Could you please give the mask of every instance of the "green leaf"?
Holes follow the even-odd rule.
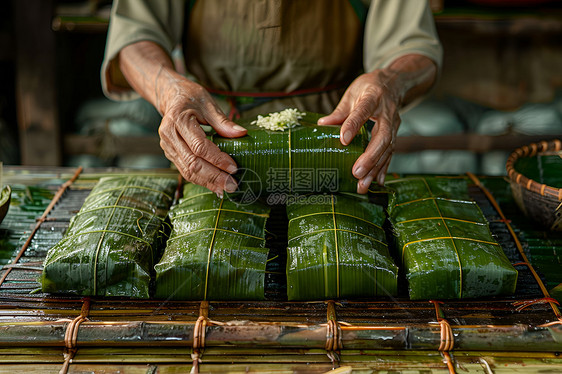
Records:
[[[389,216],[397,241],[397,252],[396,257],[400,259],[406,271],[411,299],[441,299],[472,298],[497,295],[512,294],[515,290],[517,273],[505,255],[501,247],[491,235],[487,221],[476,203],[469,198],[466,181],[462,179],[454,179],[443,177],[412,177],[388,181],[387,185],[394,190],[389,199]]]
[[[387,296],[397,294],[397,268],[391,258],[387,246],[384,231],[381,227],[385,219],[382,207],[350,196],[334,195],[299,196],[286,206],[289,220],[288,237],[287,284],[289,300],[315,300],[341,298]]]
[[[562,283],[560,283],[549,291],[550,296],[554,298],[560,302],[562,302]]]
[[[340,143],[340,126],[320,126],[316,124],[320,114],[307,113],[300,122],[302,126],[282,131],[271,131],[246,123],[242,123],[248,130],[248,134],[240,138],[225,138],[213,135],[213,140],[221,150],[230,155],[236,162],[240,170],[236,176],[240,181],[239,191],[252,190],[256,193],[278,193],[301,192],[313,193],[342,191],[349,192],[356,192],[357,180],[352,174],[352,166],[364,150],[368,142],[368,134],[363,127],[348,147]]]
[[[156,266],[156,297],[177,300],[247,300],[264,299],[265,268],[269,250],[265,246],[265,225],[270,209],[260,202],[245,204],[226,199],[221,199],[205,188],[192,184],[187,184],[184,188],[184,196],[180,203],[171,209],[170,216],[173,228],[162,259]]]
[[[157,259],[157,247],[163,223],[168,211],[177,182],[175,179],[138,176],[132,175],[128,177],[112,177],[102,178],[89,195],[77,215],[73,217],[63,239],[49,251],[44,262],[44,269],[41,280],[43,292],[68,292],[83,295],[110,296],[125,296],[143,298],[149,298],[149,288],[150,274]]]
[[[562,188],[562,173],[560,172],[562,169],[562,153],[557,153],[540,154],[532,157],[521,157],[516,161],[514,166],[516,170],[525,176],[538,182],[556,188]]]

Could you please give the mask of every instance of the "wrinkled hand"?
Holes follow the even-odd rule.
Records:
[[[245,129],[229,120],[220,109],[206,90],[201,86],[180,76],[172,76],[166,72],[165,83],[165,88],[158,90],[158,106],[163,116],[159,129],[160,145],[168,159],[172,161],[186,180],[201,185],[222,196],[224,191],[233,192],[237,189],[237,183],[231,175],[237,171],[236,163],[229,155],[223,152],[210,140],[206,136],[200,124],[211,125],[219,135],[226,137],[239,137],[247,134]]]
[[[374,179],[382,186],[393,153],[397,130],[400,124],[399,109],[401,104],[400,91],[392,86],[390,77],[383,69],[361,75],[349,86],[335,110],[329,115],[320,119],[318,123],[322,125],[332,125],[341,124],[340,139],[343,145],[348,145],[366,122],[370,119],[375,122],[372,132],[372,137],[365,151],[356,161],[352,170],[353,175],[359,180],[357,189],[358,193],[365,194]]]

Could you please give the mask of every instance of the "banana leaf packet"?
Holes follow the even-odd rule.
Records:
[[[248,129],[247,135],[239,138],[224,138],[215,134],[211,138],[217,146],[232,157],[239,167],[236,177],[239,181],[239,191],[252,191],[256,196],[260,194],[302,192],[311,193],[356,192],[357,180],[352,174],[352,166],[365,149],[368,142],[368,134],[364,126],[348,146],[342,146],[340,139],[341,126],[319,126],[316,121],[323,115],[312,113],[305,113],[298,126],[284,131],[272,131],[253,125],[248,122],[239,124]]]
[[[318,300],[348,298],[367,298],[396,295],[398,269],[390,255],[386,241],[386,236],[382,226],[386,217],[382,207],[353,196],[335,195],[317,195],[313,196],[300,196],[287,204],[287,212],[289,220],[288,233],[287,282],[288,300]]]
[[[411,299],[461,299],[513,294],[515,290],[518,273],[507,258],[501,247],[492,236],[486,219],[477,204],[469,198],[466,179],[458,178],[436,177],[412,177],[387,181],[386,185],[393,191],[389,199],[389,217],[397,242],[397,252],[396,257],[400,259],[405,270]]]
[[[239,203],[225,198],[220,198],[205,188],[194,184],[185,184],[183,197],[178,204],[172,207],[169,214],[173,228],[162,258],[156,266],[156,298],[182,300],[261,300],[265,298],[264,292],[265,270],[269,249],[265,248],[265,226],[270,210],[268,206],[258,201],[250,204]]]
[[[53,293],[68,293],[97,296],[121,296],[147,299],[150,295],[150,280],[154,264],[158,259],[158,249],[163,227],[177,183],[175,178],[141,176],[102,177],[86,199],[81,209],[71,220],[69,227],[60,241],[48,251],[44,264],[44,269],[41,277],[42,291]]]

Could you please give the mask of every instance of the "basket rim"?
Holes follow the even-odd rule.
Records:
[[[562,188],[557,188],[540,183],[527,177],[515,170],[514,165],[519,158],[535,156],[538,152],[553,151],[557,152],[562,150],[562,141],[559,139],[549,141],[543,141],[536,143],[532,143],[518,148],[510,154],[506,163],[506,169],[508,177],[511,181],[532,192],[540,194],[542,196],[552,197],[562,202]]]

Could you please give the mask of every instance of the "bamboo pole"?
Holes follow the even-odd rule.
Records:
[[[256,351],[238,352],[224,347],[221,351],[207,351],[202,366],[203,371],[209,373],[255,372],[326,373],[332,368],[326,356],[315,351],[302,350],[296,351]],[[161,348],[155,351],[119,350],[108,348],[102,351],[83,348],[77,355],[72,366],[73,371],[103,372],[150,373],[167,373],[188,372],[191,366],[187,349],[164,352]],[[391,370],[395,372],[444,372],[444,366],[441,355],[433,352],[417,351],[402,352],[382,351],[354,351],[350,353],[342,351],[342,366],[350,366],[356,371]],[[485,372],[485,364],[494,373],[521,373],[554,372],[560,367],[562,358],[544,358],[543,354],[527,355],[516,357],[495,352],[493,356],[485,352],[455,352],[455,360],[459,366],[464,369],[459,372]],[[56,361],[56,356],[48,351],[37,351],[29,352],[21,349],[17,352],[5,352],[0,357],[0,362],[13,373],[23,372],[32,373],[39,372],[43,373],[57,370],[61,366]]]
[[[107,362],[191,362],[189,354],[192,350],[188,347],[157,347],[84,347],[79,350],[76,357],[81,362],[91,362],[103,359]],[[210,347],[205,350],[204,362],[232,362],[234,357],[239,357],[241,361],[294,362],[330,362],[323,349],[308,349],[292,348],[276,349],[254,348],[216,347]],[[533,361],[548,364],[562,363],[562,357],[554,352],[460,351],[454,351],[455,359],[462,361],[473,361],[484,356],[489,362],[516,362]],[[379,362],[390,361],[406,361],[410,358],[420,360],[427,359],[432,360],[436,358],[441,359],[441,355],[435,351],[425,351],[413,350],[403,351],[381,350],[343,350],[340,356],[344,362],[366,362],[375,359]],[[0,363],[19,361],[26,361],[25,358],[42,357],[51,357],[48,361],[57,362],[62,362],[62,349],[58,347],[10,347],[0,349]]]
[[[207,326],[205,343],[206,347],[218,347],[225,346],[261,348],[291,348],[320,349],[326,347],[326,324],[297,324],[243,321],[230,324]],[[172,321],[158,321],[148,322],[84,322],[80,327],[77,343],[78,347],[89,346],[137,346],[191,346],[193,342],[194,322]],[[556,352],[562,350],[562,327],[558,325],[547,327],[534,327],[521,325],[503,326],[475,325],[477,326],[452,326],[455,337],[455,350]],[[342,328],[342,342],[345,349],[436,350],[441,342],[439,324],[428,324],[413,325],[399,329],[395,326],[381,327],[366,326],[363,330],[359,325],[351,329]],[[64,336],[68,321],[42,322],[32,323],[0,323],[0,346],[64,346]]]
[[[380,326],[408,326],[412,324],[423,324],[435,321],[435,312],[430,304],[426,302],[360,302],[356,301],[343,304],[336,302],[337,315],[343,329],[353,329],[357,326],[371,326],[376,329]],[[322,324],[326,322],[326,305],[322,303],[292,302],[251,302],[211,302],[212,312],[211,319],[220,321],[243,320],[258,322]],[[93,299],[89,319],[111,322],[128,321],[195,321],[199,314],[199,302],[164,302],[156,300]],[[548,304],[537,304],[521,312],[516,312],[512,301],[521,299],[463,302],[446,302],[442,305],[451,321],[461,321],[466,325],[491,325],[489,324],[538,326],[554,320]],[[74,298],[47,298],[23,296],[11,298],[0,297],[0,322],[16,321],[21,322],[38,322],[63,318],[74,319],[81,308],[82,300]]]

